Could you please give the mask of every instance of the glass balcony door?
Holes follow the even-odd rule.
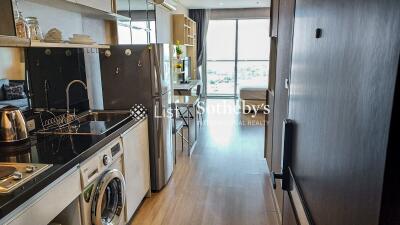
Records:
[[[269,20],[265,19],[253,19],[249,20],[238,20],[238,40],[237,77],[236,93],[239,94],[242,87],[261,88],[266,88],[268,83],[270,41],[269,34]]]
[[[207,39],[207,92],[208,96],[218,96],[231,97],[235,96],[235,71],[236,63],[235,65],[236,53],[236,27],[237,25],[236,20],[211,20],[209,24]]]
[[[269,59],[269,52],[270,40],[268,35],[269,27],[269,20],[265,19],[253,19],[249,20],[211,20],[209,26],[207,38],[207,96],[230,97],[238,97],[241,87],[261,87],[266,88],[268,83]]]

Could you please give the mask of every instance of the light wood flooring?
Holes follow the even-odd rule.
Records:
[[[160,193],[153,193],[151,198],[145,199],[142,205],[132,220],[130,225],[277,225],[277,214],[273,202],[272,192],[266,162],[263,157],[264,141],[264,127],[260,125],[246,126],[242,124],[262,123],[264,116],[259,114],[256,118],[225,112],[209,112],[199,132],[199,140],[191,158],[187,157],[186,148],[184,154],[178,149],[178,158],[174,173],[168,185]],[[224,104],[234,106],[234,100],[208,100],[207,105],[212,106]]]

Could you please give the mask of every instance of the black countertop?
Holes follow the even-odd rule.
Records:
[[[31,143],[29,147],[17,152],[13,152],[5,153],[5,151],[0,151],[0,162],[40,163],[43,164],[52,164],[54,165],[34,178],[9,194],[0,194],[0,220],[19,206],[42,190],[44,188],[56,180],[64,174],[96,153],[100,149],[119,136],[128,129],[141,121],[131,118],[108,132],[102,135],[91,136],[87,135],[33,135],[31,138]]]

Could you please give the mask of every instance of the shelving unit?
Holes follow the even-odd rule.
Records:
[[[179,43],[186,48],[186,56],[190,57],[192,61],[191,60],[191,64],[192,78],[194,79],[196,75],[197,69],[197,33],[196,35],[197,29],[197,23],[183,14],[174,14],[173,17],[173,40],[175,44]]]
[[[183,14],[175,14],[177,15],[173,15],[174,29],[174,43],[175,45],[178,41],[182,45],[190,46],[194,46],[196,43],[196,22],[195,22],[191,19],[187,17]]]
[[[113,25],[118,21],[126,21],[130,22],[130,18],[116,13],[116,0],[25,0],[24,2],[20,2],[20,7],[24,8],[24,3],[34,3],[36,4],[25,5],[25,10],[29,11],[29,7],[33,7],[34,14],[29,16],[40,17],[40,13],[45,13],[45,11],[39,11],[41,5],[48,6],[60,9],[64,11],[75,12],[85,16],[104,20],[106,25],[111,29],[113,29]],[[4,36],[0,35],[0,47],[12,47],[41,48],[39,47],[48,48],[96,48],[100,49],[109,48],[110,46],[106,44],[74,44],[66,42],[58,43],[53,43],[33,41],[26,38],[20,38],[13,36]],[[53,24],[53,26],[63,30],[63,28],[69,28],[64,19],[64,23],[60,22],[60,26]],[[108,43],[114,43],[112,40],[108,42],[108,41],[105,37],[104,40],[97,40],[101,43],[107,42]],[[97,35],[94,32],[92,36]],[[77,33],[80,31],[77,28]]]

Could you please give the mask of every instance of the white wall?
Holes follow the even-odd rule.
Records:
[[[187,16],[189,15],[189,9],[188,9],[182,5],[178,3],[176,6],[177,10],[172,13],[175,14],[183,14]]]
[[[0,48],[0,79],[19,80],[24,80],[25,78],[25,64],[23,55],[23,49],[13,48]]]
[[[174,4],[173,5],[178,9],[174,11],[170,11],[161,6],[156,6],[156,28],[157,42],[160,43],[168,43],[173,44],[173,20],[172,15],[175,14],[183,14],[187,16],[188,16],[188,14],[189,10],[182,5],[178,3]]]
[[[100,110],[104,109],[103,99],[102,84],[99,53],[97,49],[85,49],[84,57],[85,59],[85,66],[87,89],[90,109]]]
[[[173,42],[172,35],[172,28],[171,30],[172,24],[172,13],[161,6],[156,6],[156,39],[157,43],[171,43]]]

